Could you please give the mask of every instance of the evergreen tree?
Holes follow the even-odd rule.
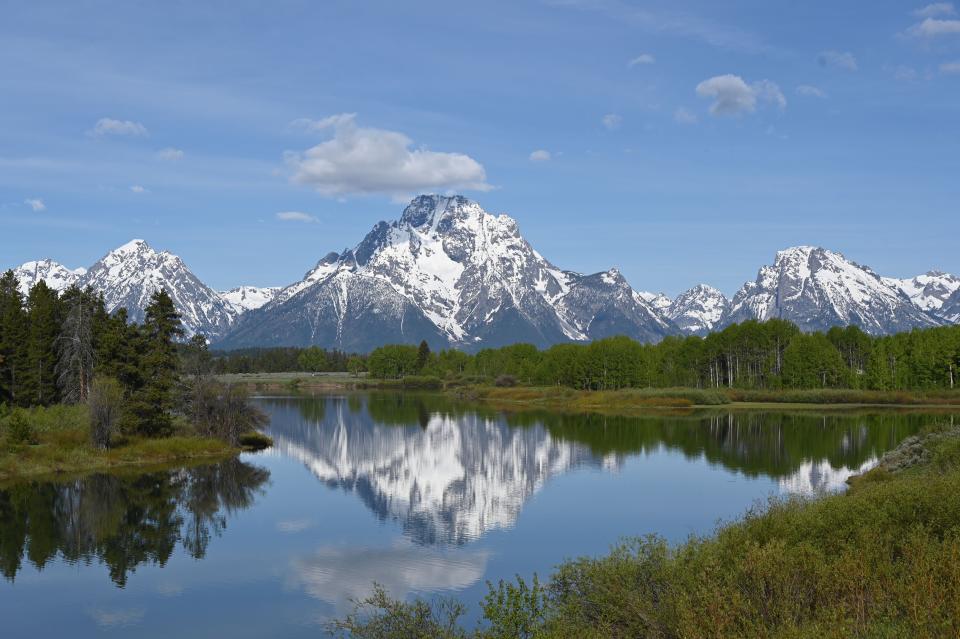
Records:
[[[431,351],[429,346],[426,340],[422,340],[418,348],[416,367],[418,372],[422,372],[430,359]]]
[[[151,300],[145,311],[145,320],[140,331],[139,342],[141,368],[143,372],[143,385],[133,393],[131,404],[132,417],[136,420],[135,427],[137,431],[149,436],[165,436],[170,434],[172,427],[172,414],[178,378],[179,360],[175,340],[183,335],[180,318],[169,295],[163,289],[152,295]]]
[[[58,295],[41,280],[31,288],[27,301],[27,314],[28,324],[26,349],[27,351],[26,366],[24,378],[26,383],[25,396],[31,405],[49,405],[56,402],[59,397],[56,372],[57,362],[56,343],[61,331],[60,305]]]
[[[23,300],[18,288],[16,278],[12,270],[7,270],[0,279],[0,403],[27,403],[26,397],[21,398],[24,372],[26,365],[26,347],[27,321],[23,306]]]

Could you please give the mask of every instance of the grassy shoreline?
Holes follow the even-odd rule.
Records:
[[[697,389],[693,388],[629,389],[613,391],[585,391],[562,387],[543,387],[525,386],[499,387],[487,384],[450,382],[432,378],[415,377],[397,380],[378,380],[335,373],[311,374],[305,373],[223,374],[221,381],[246,384],[255,393],[315,393],[384,390],[438,392],[455,399],[491,404],[500,408],[527,407],[565,411],[620,413],[641,412],[647,410],[717,408],[741,409],[784,408],[799,410],[840,410],[852,408],[899,407],[922,409],[960,409],[960,391],[875,391],[847,389],[797,390]]]
[[[33,441],[26,443],[15,443],[6,429],[0,435],[0,482],[78,475],[133,468],[153,467],[225,459],[238,454],[241,450],[216,439],[200,437],[187,431],[165,438],[149,438],[130,436],[119,438],[111,448],[104,450],[95,449],[90,442],[89,429],[85,406],[60,406],[29,410]]]

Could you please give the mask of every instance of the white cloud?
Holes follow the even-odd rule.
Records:
[[[903,65],[896,65],[898,66],[885,67],[885,70],[889,72],[897,81],[915,81],[920,76],[914,68]]]
[[[811,85],[800,85],[796,87],[795,92],[799,95],[807,97],[814,97],[823,99],[827,97],[826,93],[818,87]]]
[[[655,63],[655,58],[652,54],[644,53],[632,59],[628,64],[629,67],[633,67],[639,65],[649,65]]]
[[[603,126],[609,130],[613,130],[618,128],[622,123],[622,118],[620,115],[611,113],[603,116],[601,120]]]
[[[285,520],[277,522],[276,528],[279,532],[291,534],[301,532],[312,527],[313,523],[308,519],[298,519],[294,520]]]
[[[182,159],[185,155],[183,150],[175,148],[169,147],[157,151],[157,157],[162,160],[169,161],[176,161]]]
[[[953,4],[949,2],[934,2],[914,11],[913,15],[920,17],[931,17],[939,15],[954,15],[956,12]]]
[[[279,212],[275,214],[277,219],[283,221],[292,221],[312,223],[320,221],[315,216],[305,213],[297,211],[287,211],[285,212]]]
[[[96,608],[88,611],[88,613],[99,626],[105,628],[110,628],[128,626],[137,624],[141,622],[146,614],[144,608],[117,609],[109,610]]]
[[[311,131],[333,130],[332,138],[300,153],[286,153],[286,162],[293,171],[292,182],[311,186],[323,195],[331,197],[362,194],[378,194],[395,195],[404,193],[454,189],[489,190],[484,167],[474,159],[462,153],[437,152],[422,148],[410,148],[413,141],[400,132],[356,126],[355,114],[341,114],[318,120],[297,119],[292,125]]]
[[[908,35],[920,38],[932,38],[947,35],[960,35],[960,20],[954,19],[937,19],[928,17],[921,22],[911,27],[906,31]]]
[[[708,78],[697,85],[696,92],[699,96],[713,98],[714,101],[709,110],[715,116],[736,115],[755,112],[758,101],[769,102],[775,104],[782,109],[786,107],[786,99],[777,84],[765,79],[748,85],[740,76],[729,74]]]
[[[29,198],[23,202],[30,207],[34,212],[41,212],[46,210],[46,206],[42,199],[38,198]]]
[[[149,192],[146,188],[140,185],[131,185],[129,188],[131,192],[138,194],[143,194]]]
[[[529,160],[533,162],[543,162],[548,161],[552,159],[552,155],[548,150],[539,149],[532,152],[529,156]]]
[[[674,120],[679,124],[691,125],[698,123],[698,117],[694,113],[687,109],[679,106],[675,111],[673,115]]]
[[[110,118],[101,118],[95,125],[91,132],[92,135],[99,136],[111,135],[134,136],[144,136],[148,135],[148,131],[144,125],[138,122],[118,120]]]
[[[939,69],[941,73],[948,74],[960,74],[960,60],[956,61],[943,63],[939,65]]]
[[[824,67],[833,67],[849,71],[858,71],[858,64],[856,58],[852,53],[833,50],[822,51],[818,56],[818,63]]]

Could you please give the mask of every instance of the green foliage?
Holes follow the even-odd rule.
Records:
[[[495,588],[491,582],[487,582],[488,592],[483,601],[482,606],[484,617],[489,626],[481,632],[483,639],[533,639],[538,636],[545,622],[547,609],[546,592],[540,583],[538,578],[535,574],[529,586],[521,576],[517,575],[515,583],[500,580]]]
[[[37,436],[28,414],[24,409],[16,408],[6,418],[6,428],[8,440],[13,444],[24,445],[37,444]]]
[[[409,603],[391,598],[381,585],[374,584],[373,594],[355,603],[355,610],[342,619],[333,621],[329,627],[330,633],[341,637],[355,639],[462,639],[468,635],[457,625],[465,610],[464,606],[456,601],[445,599],[434,602],[419,600]]]
[[[316,372],[329,370],[329,364],[324,350],[314,346],[301,350],[298,357],[299,370],[310,372]]]
[[[386,345],[373,350],[367,358],[367,367],[371,377],[379,379],[398,379],[409,374],[416,374],[419,370],[417,366],[419,351],[417,347],[406,345]]]
[[[248,431],[240,435],[238,443],[244,450],[253,451],[263,450],[272,446],[273,442],[272,438],[264,434],[257,431]]]

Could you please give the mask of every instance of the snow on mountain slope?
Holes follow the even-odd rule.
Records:
[[[543,346],[563,341],[590,339],[608,330],[608,321],[596,315],[617,307],[617,324],[624,333],[649,342],[670,333],[673,326],[643,300],[635,298],[618,273],[587,276],[561,271],[528,245],[512,217],[487,213],[476,203],[459,196],[422,195],[414,199],[397,222],[379,222],[354,249],[327,255],[300,281],[280,291],[270,303],[245,317],[223,341],[230,346],[249,345],[267,339],[267,343],[314,344],[343,348],[348,344],[378,345],[397,338],[406,342],[425,339],[432,344],[468,347],[504,345],[523,341]],[[375,325],[394,323],[388,335]],[[353,303],[357,295],[367,301]],[[609,304],[597,302],[603,295]]]
[[[900,289],[920,308],[935,314],[943,307],[944,303],[955,291],[960,290],[960,277],[937,270],[932,270],[912,278],[901,279],[893,278],[883,278],[884,282]]]
[[[238,315],[250,310],[256,309],[261,307],[273,299],[282,287],[268,287],[240,286],[228,291],[220,291],[219,295],[233,310]]]
[[[643,291],[639,291],[635,293],[642,300],[662,314],[666,315],[673,301],[662,292],[658,293]]]
[[[154,292],[164,288],[172,299],[177,310],[181,313],[187,338],[199,332],[213,338],[223,334],[235,319],[235,311],[217,293],[205,285],[192,273],[178,256],[165,251],[157,252],[144,241],[137,239],[109,252],[89,269],[77,283],[82,287],[90,286],[103,294],[106,307],[110,313],[119,308],[126,308],[131,321],[142,322],[145,308]]]
[[[44,281],[48,287],[56,291],[61,292],[74,284],[86,273],[86,269],[80,268],[71,270],[51,259],[44,259],[40,260],[27,262],[13,269],[18,283],[18,288],[25,297],[38,281]]]
[[[890,285],[868,268],[847,260],[841,254],[818,247],[798,246],[778,252],[773,265],[762,266],[755,281],[746,283],[732,300],[730,309],[721,321],[722,325],[753,319],[763,320],[777,318],[792,321],[805,331],[825,330],[832,326],[854,324],[870,334],[882,334],[938,325],[937,321],[915,305],[899,288]]]
[[[951,323],[960,324],[960,289],[958,289],[946,300],[938,312],[938,316],[944,320]]]
[[[699,284],[678,296],[670,305],[666,311],[666,315],[683,331],[693,334],[706,334],[717,325],[729,307],[730,302],[722,292],[705,284]]]

